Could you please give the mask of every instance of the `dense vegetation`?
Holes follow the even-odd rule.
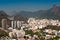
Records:
[[[49,25],[46,27],[42,29],[49,29],[56,30],[60,30],[60,26],[57,26]]]
[[[3,30],[0,29],[0,38],[3,37],[9,36],[8,35],[8,33]]]

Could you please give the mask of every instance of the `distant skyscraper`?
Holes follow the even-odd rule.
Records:
[[[19,28],[20,27],[20,23],[19,22],[21,21],[17,21],[17,27]]]
[[[7,19],[2,19],[2,28],[7,29]]]
[[[13,29],[14,27],[14,21],[11,21],[11,25]]]
[[[17,21],[14,21],[14,27],[15,29],[17,25]]]

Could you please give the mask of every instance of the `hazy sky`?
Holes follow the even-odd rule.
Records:
[[[30,11],[34,11],[43,9],[47,9],[51,7],[52,7],[53,4],[56,4],[60,6],[60,0],[0,0],[0,10],[3,10],[7,12],[12,11],[19,11],[23,10]]]

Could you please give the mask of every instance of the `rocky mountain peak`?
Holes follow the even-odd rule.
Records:
[[[59,11],[59,6],[55,5],[53,5],[52,10],[55,14],[56,13]]]

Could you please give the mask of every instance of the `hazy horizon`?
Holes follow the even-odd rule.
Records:
[[[29,11],[33,11],[42,10],[46,10],[52,7],[54,3],[55,4],[59,6],[60,6],[59,3],[60,5],[60,0],[0,0],[0,10],[4,10],[5,12],[10,13],[14,11],[23,11],[21,10]]]

